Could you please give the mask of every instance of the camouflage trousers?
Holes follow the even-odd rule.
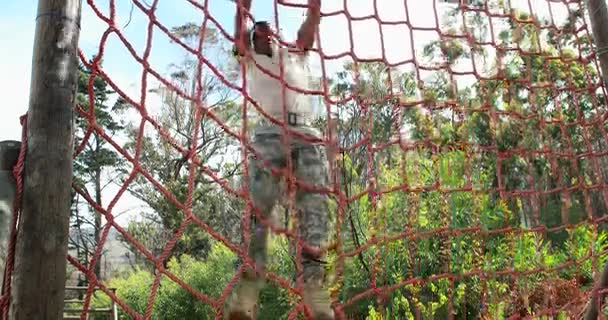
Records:
[[[274,207],[279,201],[287,199],[288,191],[285,176],[289,174],[295,177],[296,184],[302,183],[304,187],[296,186],[294,199],[298,223],[298,231],[299,239],[312,248],[321,248],[326,245],[328,235],[329,221],[328,194],[314,190],[305,190],[306,187],[319,188],[327,188],[329,184],[328,162],[325,147],[321,144],[312,143],[295,135],[291,134],[289,139],[290,145],[286,146],[282,138],[283,129],[273,125],[265,124],[257,128],[253,137],[252,146],[258,155],[251,154],[249,165],[249,186],[254,205],[264,217],[269,218]],[[253,217],[251,230],[250,255],[261,270],[265,269],[267,261],[267,241],[269,228]],[[304,249],[302,253],[303,275],[306,282],[321,282],[324,275],[323,258],[312,255]],[[315,128],[301,126],[290,128],[313,138],[319,139],[320,133]],[[288,155],[291,159],[291,166],[292,172],[286,172]],[[277,174],[271,172],[270,167],[280,170],[285,170]]]

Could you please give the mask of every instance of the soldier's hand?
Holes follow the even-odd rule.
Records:
[[[320,21],[320,16],[321,0],[308,0],[308,9],[307,13],[308,19],[310,19],[317,25]]]
[[[233,53],[238,56],[243,56],[247,52],[249,48],[248,43],[247,21],[249,16],[249,12],[251,7],[252,0],[233,0],[237,5],[236,19],[235,32],[235,40],[234,44]]]
[[[321,1],[322,0],[308,0],[308,9],[310,13],[314,13],[316,14],[320,13]]]

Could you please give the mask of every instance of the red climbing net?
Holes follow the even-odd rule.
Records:
[[[562,312],[578,317],[590,301],[593,285],[606,261],[607,242],[603,224],[608,206],[607,174],[606,94],[598,74],[599,66],[583,1],[551,0],[466,1],[458,4],[435,1],[396,1],[391,10],[402,15],[399,19],[385,19],[387,2],[363,1],[370,12],[357,15],[354,4],[323,4],[322,19],[346,18],[343,36],[331,25],[321,28],[318,45],[320,89],[312,93],[322,99],[323,110],[339,110],[340,158],[330,166],[332,200],[333,230],[332,242],[325,249],[332,257],[332,302],[338,318],[366,318],[370,308],[391,318],[401,315],[447,317],[470,314],[519,318],[524,316],[555,315]],[[199,79],[204,69],[216,82],[237,93],[240,116],[245,120],[258,109],[248,100],[243,81],[230,80],[217,61],[208,56],[201,40],[194,47],[175,33],[161,17],[158,0],[148,2],[133,0],[132,10],[148,21],[144,49],[139,51],[118,23],[114,0],[105,8],[93,0],[85,8],[105,26],[96,56],[90,61],[82,51],[81,62],[92,77],[88,83],[89,106],[95,106],[96,79],[103,79],[139,117],[129,149],[108,132],[92,107],[77,106],[78,116],[88,124],[76,148],[75,159],[81,156],[91,136],[99,136],[131,166],[116,194],[107,205],[101,205],[75,182],[73,190],[106,220],[95,253],[86,263],[70,255],[68,263],[86,276],[88,286],[83,315],[91,308],[94,290],[102,290],[130,317],[150,319],[163,277],[174,282],[221,315],[225,301],[251,259],[247,257],[251,214],[255,214],[247,188],[220,174],[199,152],[196,144],[208,129],[194,124],[185,143],[175,137],[151,111],[148,99],[152,78],[181,100],[194,104],[194,123],[210,122],[225,138],[234,140],[240,148],[245,177],[250,153],[247,120],[234,127],[202,97],[206,94],[205,83],[199,82],[189,91],[158,69],[151,58],[156,37],[166,37],[194,58]],[[244,262],[219,295],[213,296],[191,286],[168,268],[166,263],[186,232],[195,227],[233,252]],[[116,205],[138,178],[146,182],[184,215],[158,254],[154,253],[117,221]],[[145,309],[131,305],[120,292],[114,293],[95,273],[111,230],[115,230],[156,268]],[[244,239],[240,244],[196,212],[195,186],[201,174],[226,195],[242,201],[241,220]],[[189,165],[184,201],[158,175],[158,170],[144,165],[145,131],[154,130],[164,145]],[[103,63],[110,38],[115,46],[123,46],[142,70],[139,99],[133,97],[106,70],[111,67]],[[220,21],[233,22],[232,17],[215,17],[208,1],[187,0],[189,10],[203,16],[200,33],[232,41],[232,31]],[[271,270],[266,273],[267,280],[296,296],[302,293],[301,283]],[[327,53],[329,41],[332,30],[345,44],[343,49]],[[304,313],[304,305],[294,297],[288,315],[291,320]],[[274,1],[274,15],[282,8],[303,8],[302,3]],[[6,315],[11,288],[8,281],[0,304]],[[329,64],[347,60],[352,64],[331,74]],[[297,232],[273,227],[274,233],[295,240]],[[12,275],[14,250],[9,251],[6,280]],[[20,190],[23,156],[15,172]],[[376,56],[356,51],[377,46]],[[373,25],[362,32],[355,24],[364,22]],[[368,38],[371,33],[377,41],[357,42],[357,37]],[[425,6],[430,8],[427,16],[417,19]],[[296,254],[296,270],[301,271],[301,258]],[[297,240],[297,253],[306,245]]]

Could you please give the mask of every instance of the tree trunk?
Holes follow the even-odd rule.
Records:
[[[19,219],[19,232],[17,238],[13,295],[10,310],[12,320],[54,320],[62,318],[64,305],[71,193],[73,145],[73,114],[78,76],[78,43],[80,28],[81,0],[45,0],[38,3],[37,25],[34,46],[30,98],[27,125],[27,147],[24,174],[24,183],[22,209]]]
[[[602,72],[604,86],[608,85],[608,17],[608,12],[607,5],[605,0],[586,0],[587,7],[590,19],[597,57],[600,63],[600,67]]]
[[[94,236],[95,246],[92,250],[99,250],[101,234],[101,214],[95,210],[94,215]],[[101,169],[97,168],[95,174],[95,200],[97,205],[102,206],[101,185]],[[101,280],[101,259],[95,264],[94,270],[95,276],[96,274],[97,279]]]

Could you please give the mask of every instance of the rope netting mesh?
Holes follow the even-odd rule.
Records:
[[[608,209],[606,101],[583,1],[534,0],[506,1],[470,1],[444,8],[447,23],[440,23],[440,0],[432,2],[434,26],[418,26],[412,22],[414,1],[402,1],[405,20],[384,20],[379,12],[382,1],[372,1],[373,13],[362,16],[353,15],[346,4],[336,11],[321,10],[322,21],[337,16],[346,17],[347,51],[335,54],[325,53],[322,44],[312,51],[320,57],[318,90],[306,93],[320,97],[322,113],[338,112],[339,153],[335,161],[329,161],[331,188],[317,191],[331,196],[332,237],[322,251],[327,253],[328,286],[337,318],[397,318],[408,315],[416,318],[485,316],[489,318],[555,315],[562,312],[578,318],[591,297],[592,288],[605,263],[608,244],[603,225]],[[87,1],[88,9],[106,25],[95,57],[90,60],[81,51],[80,60],[88,74],[87,100],[75,109],[85,125],[75,151],[75,159],[84,157],[92,137],[105,141],[125,164],[120,187],[106,206],[75,180],[74,192],[105,220],[93,255],[84,261],[70,254],[67,261],[87,278],[83,320],[94,302],[96,290],[100,290],[118,304],[123,313],[135,319],[152,318],[163,280],[172,282],[209,307],[221,318],[224,304],[246,268],[256,266],[247,253],[253,214],[279,238],[288,239],[287,253],[281,256],[294,266],[265,270],[266,285],[280,287],[289,299],[287,316],[292,320],[305,313],[301,279],[303,250],[315,250],[299,239],[292,192],[283,200],[288,218],[283,227],[254,209],[247,185],[213,167],[199,145],[213,131],[240,148],[239,175],[247,178],[249,157],[257,152],[250,145],[252,122],[247,121],[255,111],[265,115],[245,90],[247,79],[230,79],[204,49],[204,34],[235,41],[229,29],[210,13],[208,1],[188,0],[189,8],[204,17],[197,40],[190,45],[158,17],[158,0],[149,3],[133,0],[134,7],[149,20],[144,49],[136,50],[117,22],[114,0],[105,14],[94,1]],[[220,294],[210,294],[212,288],[195,288],[174,272],[167,261],[192,232],[203,233],[208,241],[223,246],[241,262],[226,283],[218,283]],[[145,300],[136,305],[128,301],[128,293],[114,292],[96,275],[110,231],[115,230],[155,269]],[[117,221],[116,205],[138,182],[166,203],[153,209],[180,212],[163,244],[154,250]],[[153,67],[150,58],[155,35],[162,34],[195,58],[190,67],[198,80],[190,90]],[[95,108],[99,81],[105,82],[139,118],[132,130],[130,144],[119,143]],[[178,139],[148,107],[152,77],[174,98],[193,106],[188,135]],[[139,100],[131,97],[101,65],[109,38],[116,37],[142,69]],[[158,135],[159,149],[168,150],[186,170],[183,181],[166,179],[151,159],[146,131]],[[203,68],[217,85],[225,86],[240,95],[231,112],[238,114],[239,124],[228,123],[227,115],[206,101],[208,87]],[[356,55],[354,41],[364,33],[354,31],[353,23],[371,20],[380,27],[364,31],[378,34],[380,55],[371,58]],[[406,60],[394,62],[388,48],[400,39],[409,52]],[[211,191],[221,195],[217,203],[200,205],[202,180]],[[326,64],[339,59],[351,59],[342,70],[331,75]],[[403,27],[402,38],[385,40],[386,27]],[[226,202],[236,203],[237,220],[224,219]],[[306,3],[274,2],[275,15],[279,7],[303,8]],[[424,48],[416,43],[419,33],[434,33]],[[1,308],[7,313],[11,288],[8,280]],[[292,172],[281,171],[289,185],[296,183]],[[7,280],[13,271],[12,252],[9,257]],[[214,213],[201,215],[201,208]],[[538,7],[546,12],[541,19]]]

